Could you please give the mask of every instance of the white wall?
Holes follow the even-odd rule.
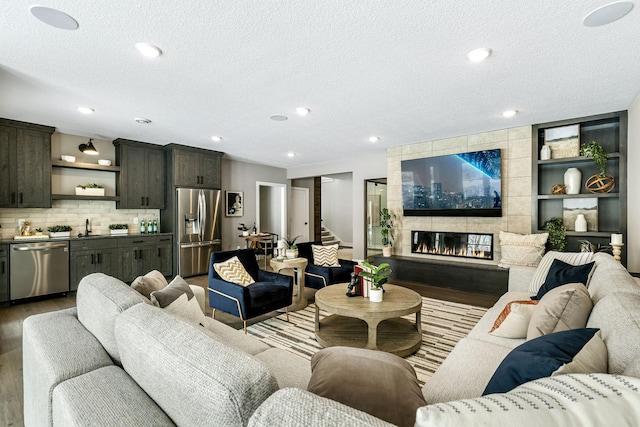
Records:
[[[352,173],[341,173],[343,174],[323,175],[331,180],[322,181],[321,203],[322,217],[322,225],[331,231],[343,244],[352,244],[353,240],[353,225],[349,221],[345,221],[345,213],[353,211],[354,202],[352,193],[353,185]]]
[[[351,158],[331,163],[315,165],[308,165],[287,169],[287,178],[292,179],[352,172],[352,186],[353,208],[351,214],[351,223],[353,231],[353,259],[363,259],[366,253],[365,240],[365,226],[366,214],[365,209],[366,201],[364,180],[385,177],[387,173],[387,161],[386,152],[368,154],[364,150],[362,156],[356,159]]]
[[[636,167],[640,164],[640,92],[630,106],[628,110],[628,177],[627,175],[628,195],[627,199],[628,207],[628,218],[627,241],[623,250],[627,250],[627,267],[630,272],[640,272],[640,197],[638,197],[638,190],[637,185],[640,180],[640,168]]]
[[[283,184],[287,184],[286,170],[284,169],[227,159],[223,156],[222,165],[222,191],[240,191],[244,192],[244,215],[241,217],[222,217],[222,246],[223,250],[228,250],[235,249],[239,246],[245,248],[245,240],[239,237],[241,233],[237,228],[239,223],[243,223],[251,228],[256,220],[256,182],[259,181]]]

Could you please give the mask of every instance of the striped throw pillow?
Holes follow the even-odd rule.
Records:
[[[338,260],[338,251],[339,245],[335,244],[333,245],[322,246],[320,245],[312,245],[314,265],[320,266],[331,267],[340,267]]]
[[[540,288],[544,283],[554,260],[556,259],[575,266],[590,263],[593,256],[593,252],[565,252],[549,251],[544,256],[538,265],[530,284],[529,291],[532,293],[537,294]],[[588,287],[588,282],[583,284]]]
[[[214,263],[214,269],[223,280],[244,286],[250,285],[255,282],[239,260],[237,256],[234,256],[226,261],[219,263]]]

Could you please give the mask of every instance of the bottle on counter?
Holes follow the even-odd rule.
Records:
[[[140,222],[140,233],[142,234],[146,234],[147,232],[146,220],[143,217]]]
[[[158,223],[156,218],[153,219],[152,232],[153,234],[157,234],[158,232]]]

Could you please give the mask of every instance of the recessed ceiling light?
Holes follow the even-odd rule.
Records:
[[[76,30],[79,26],[78,22],[72,17],[61,11],[47,7],[34,5],[29,8],[31,14],[40,21],[56,28],[68,30]]]
[[[467,56],[468,59],[473,62],[481,62],[490,56],[492,52],[491,49],[487,48],[479,48],[474,50],[473,50],[468,53]]]
[[[146,118],[135,118],[134,121],[140,124],[150,124],[151,122],[151,120]]]
[[[268,117],[271,118],[269,119],[276,121],[284,121],[288,120],[288,116],[280,114],[274,114]]]
[[[510,118],[516,115],[517,114],[517,110],[507,110],[502,113],[502,116],[506,118]]]
[[[296,156],[297,155],[293,152],[288,152],[287,155],[288,157],[292,158]]]
[[[212,141],[217,142],[223,141],[222,140],[223,138],[219,136],[213,136],[211,137]]]
[[[84,114],[90,114],[94,112],[95,110],[89,107],[83,106],[79,106],[78,108],[77,106],[77,111]]]
[[[369,138],[369,141],[373,143],[377,142],[381,139],[380,138],[376,136],[373,136]]]
[[[595,9],[586,15],[583,19],[583,24],[587,27],[595,27],[605,25],[613,22],[623,17],[633,9],[633,3],[626,1],[618,1],[616,2],[610,3]]]
[[[154,57],[158,57],[162,53],[161,49],[156,46],[144,42],[140,42],[135,44],[136,49],[146,57],[152,58]]]
[[[297,107],[296,110],[297,114],[301,116],[304,116],[310,113],[310,109],[305,107]]]

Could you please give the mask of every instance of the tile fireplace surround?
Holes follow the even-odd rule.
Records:
[[[411,253],[416,254],[437,255],[441,256],[493,260],[493,234],[446,232],[424,231],[417,231],[413,230],[411,233]]]

